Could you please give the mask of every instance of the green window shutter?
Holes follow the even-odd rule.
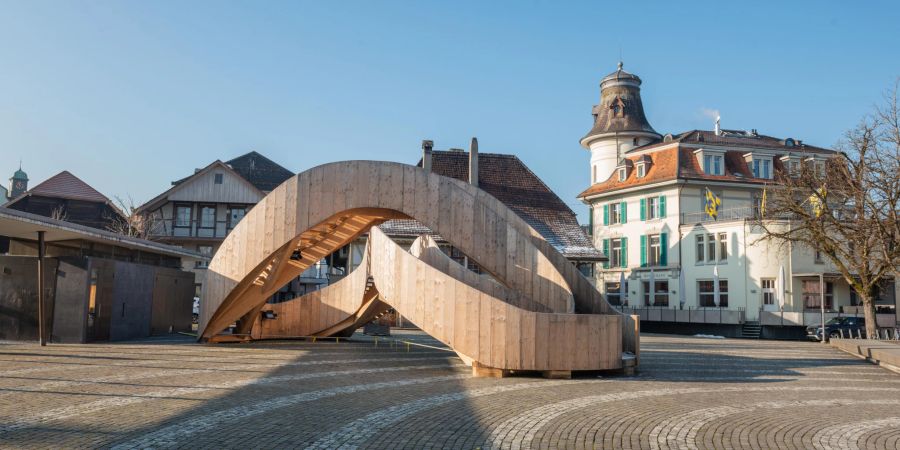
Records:
[[[620,204],[620,223],[626,223],[627,221],[627,206],[626,202],[622,201]]]
[[[664,195],[659,197],[659,213],[661,218],[665,218],[666,216],[666,195],[665,197]]]
[[[609,225],[609,206],[610,205],[607,204],[603,205],[603,225]]]
[[[640,267],[646,267],[647,263],[647,235],[640,235]]]
[[[592,204],[590,207],[589,205],[589,221],[588,226],[589,224],[588,234],[592,236],[594,231],[594,209]]]
[[[603,254],[609,257],[609,248],[610,240],[605,238],[602,242],[602,248]],[[603,263],[603,268],[608,270],[609,266],[609,260],[608,260],[604,262]]]
[[[646,199],[642,198],[640,200],[640,220],[645,222],[646,218]]]
[[[667,266],[667,233],[660,233],[660,266]]]
[[[622,239],[621,237],[622,242],[621,265],[620,263],[621,268],[627,268],[627,238],[623,237]]]

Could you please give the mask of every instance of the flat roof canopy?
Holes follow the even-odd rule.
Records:
[[[211,259],[199,253],[172,246],[138,238],[130,237],[107,231],[11,209],[0,207],[0,236],[5,236],[13,239],[37,241],[37,231],[45,231],[45,242],[81,240],[90,242],[94,242],[157,254],[176,257],[184,257],[206,261]]]

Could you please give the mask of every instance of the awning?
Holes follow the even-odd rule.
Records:
[[[209,257],[196,252],[147,240],[130,237],[107,231],[7,208],[0,207],[0,235],[19,240],[37,241],[37,231],[45,231],[45,242],[80,240],[105,244],[156,254],[177,257],[184,257],[204,261],[210,261]]]

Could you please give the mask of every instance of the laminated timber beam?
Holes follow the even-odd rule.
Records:
[[[458,352],[482,373],[513,371],[539,371],[562,375],[573,370],[622,369],[623,352],[638,353],[638,338],[634,319],[614,310],[584,276],[533,229],[498,200],[474,186],[408,165],[370,161],[349,161],[318,166],[289,179],[256,205],[228,236],[210,264],[202,298],[200,339],[211,340],[242,316],[254,338],[343,334],[351,331],[391,307]],[[369,232],[364,263],[337,283],[288,302],[266,305],[267,296],[322,258],[364,233]],[[483,266],[497,282],[478,278],[440,259],[434,243],[420,237],[415,255],[399,247],[374,226],[393,218],[415,218]],[[278,319],[260,320],[259,310],[276,310]]]

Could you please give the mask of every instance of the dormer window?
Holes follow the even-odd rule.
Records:
[[[643,155],[635,161],[635,165],[637,172],[637,177],[642,178],[646,176],[648,170],[651,163],[652,163],[652,159],[647,155]]]
[[[705,174],[720,176],[725,175],[725,160],[724,162],[725,151],[723,150],[697,149],[694,152],[697,157],[702,169]]]
[[[630,170],[635,166],[632,160],[626,158],[622,159],[616,167],[616,171],[618,179],[621,183],[625,181],[629,175]]]
[[[770,154],[758,152],[750,152],[743,155],[745,160],[747,163],[754,178],[765,179],[772,179],[774,174],[773,156]]]
[[[782,161],[784,168],[789,176],[795,178],[799,176],[801,171],[801,158],[795,155],[789,154],[781,157],[780,160]]]
[[[770,177],[771,169],[770,171],[771,161],[768,159],[753,158],[752,163],[752,168],[753,174],[755,178],[763,178],[768,179],[772,177]]]
[[[722,175],[723,158],[721,155],[704,155],[704,173],[711,175]]]

